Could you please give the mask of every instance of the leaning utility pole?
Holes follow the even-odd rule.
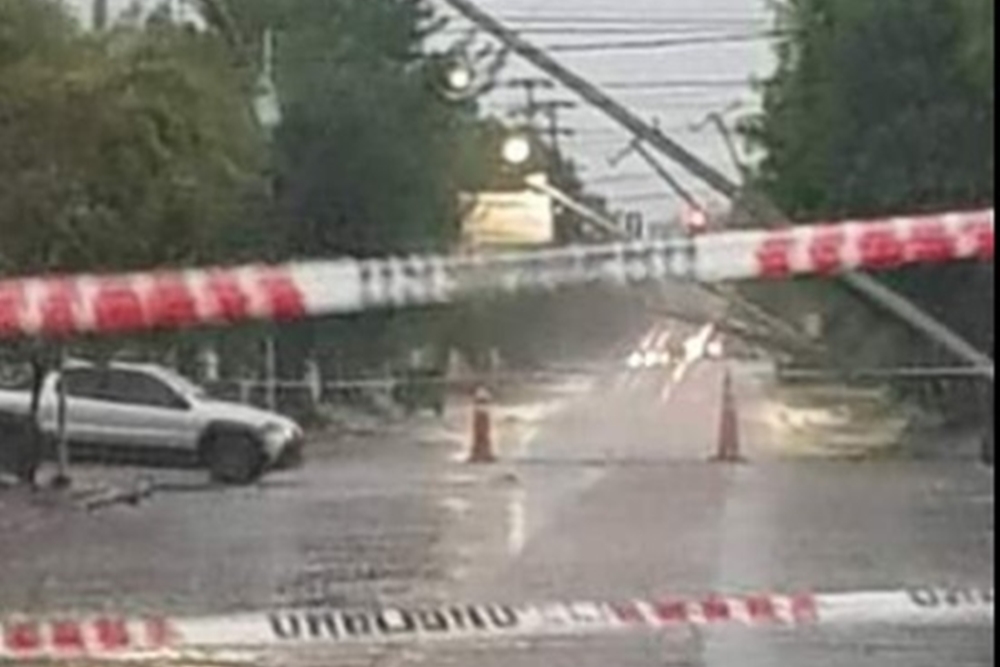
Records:
[[[577,94],[610,117],[637,137],[677,163],[731,201],[746,195],[755,216],[768,225],[791,225],[789,221],[772,201],[757,193],[744,191],[738,184],[642,119],[585,79],[563,65],[551,56],[502,24],[470,0],[443,0],[481,29],[498,39],[507,47]],[[994,382],[995,372],[993,359],[980,351],[946,326],[925,313],[909,300],[868,275],[856,273],[840,278],[848,287],[866,297],[971,365],[984,377]]]
[[[658,161],[640,139],[635,138],[623,152],[613,158],[612,165],[616,165],[633,153],[637,153],[669,187],[674,195],[693,208],[701,208],[701,204],[690,190],[685,187],[667,168]]]

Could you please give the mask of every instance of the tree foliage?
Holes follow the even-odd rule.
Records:
[[[759,171],[762,184],[790,214],[801,220],[823,216],[859,216],[985,205],[993,200],[993,141],[992,64],[986,81],[985,51],[992,42],[992,26],[976,19],[977,10],[992,12],[992,0],[787,0],[779,5],[781,27],[791,34],[779,48],[780,67],[764,88],[765,115],[749,127],[749,137],[767,152]]]
[[[84,34],[50,0],[5,0],[0,5],[0,233],[0,271],[104,270],[187,264],[225,258],[248,240],[252,208],[264,194],[262,141],[248,102],[248,86],[219,39],[161,22],[121,26],[104,35]]]
[[[433,14],[424,0],[287,0],[280,2],[253,0],[231,5],[236,23],[249,44],[258,43],[265,30],[272,30],[276,40],[275,71],[284,120],[275,137],[280,213],[289,253],[313,255],[372,255],[395,251],[424,251],[443,247],[457,237],[458,194],[469,182],[469,158],[465,139],[476,131],[474,105],[454,105],[443,98],[431,83],[432,54],[424,38],[434,27]]]
[[[744,128],[747,138],[765,155],[756,172],[757,181],[795,220],[846,219],[991,207],[994,197],[994,163],[993,0],[782,0],[777,3],[779,27],[789,35],[778,47],[778,69],[763,85],[764,113]],[[830,327],[828,341],[848,363],[894,364],[953,363],[952,359],[905,330],[887,326],[886,314],[864,307],[834,287],[811,284],[795,296],[784,289],[780,299],[798,309],[804,307],[825,312]],[[985,350],[993,337],[993,267],[963,265],[943,268],[919,268],[881,277]]]

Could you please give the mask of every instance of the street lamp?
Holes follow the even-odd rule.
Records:
[[[448,100],[458,102],[473,98],[476,94],[475,90],[477,76],[474,68],[466,56],[460,53],[452,53],[442,58],[437,67],[438,87],[442,95]]]
[[[448,53],[438,57],[434,63],[432,71],[435,86],[440,94],[447,100],[458,103],[474,99],[483,95],[494,87],[497,75],[502,67],[506,57],[505,52],[495,56],[487,51],[474,56],[469,55],[462,46],[453,49]]]
[[[461,96],[467,94],[472,87],[475,81],[475,75],[465,58],[451,62],[446,65],[445,75],[445,82],[447,86],[447,90],[454,95]]]
[[[513,167],[521,167],[528,163],[533,154],[532,142],[528,136],[519,133],[510,136],[503,141],[502,151],[502,155],[504,162]]]

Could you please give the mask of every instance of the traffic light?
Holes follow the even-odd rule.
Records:
[[[708,213],[701,206],[685,205],[682,216],[682,223],[685,230],[691,235],[696,235],[707,231],[709,224],[709,220]]]

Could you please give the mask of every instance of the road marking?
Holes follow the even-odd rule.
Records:
[[[680,627],[795,628],[822,625],[891,624],[912,626],[993,625],[995,621],[995,593],[993,588],[920,588],[909,590],[828,594],[769,594],[734,596],[713,595],[702,598],[663,598],[618,602],[589,602],[512,605],[496,604],[374,609],[351,611],[340,609],[282,610],[226,617],[129,619],[108,616],[86,619],[58,616],[52,618],[12,617],[0,623],[0,660],[17,660],[148,657],[217,649],[267,649],[303,646],[356,646],[541,637],[575,636],[640,631],[663,631]]]

